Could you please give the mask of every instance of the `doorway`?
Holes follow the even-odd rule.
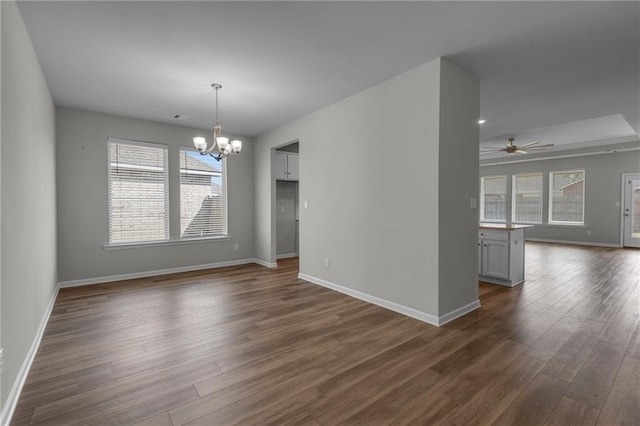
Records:
[[[623,247],[635,247],[640,248],[640,173],[634,174],[623,174],[623,190],[624,194],[623,201]]]
[[[276,259],[281,259],[299,257],[299,176],[298,169],[299,143],[296,142],[282,147],[275,150],[276,161],[274,163],[276,168],[275,172],[276,180]]]

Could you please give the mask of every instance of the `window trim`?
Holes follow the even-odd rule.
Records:
[[[107,137],[106,151],[107,203],[107,216],[106,239],[107,243],[102,246],[105,248],[118,247],[145,246],[163,244],[171,241],[171,206],[170,183],[170,152],[168,144],[113,137]],[[166,230],[167,238],[157,240],[143,241],[136,241],[117,243],[112,243],[110,240],[112,221],[112,199],[110,190],[111,181],[110,177],[111,157],[110,149],[111,143],[135,145],[140,146],[154,148],[161,148],[166,150],[166,171],[165,175],[166,193],[167,194],[165,212],[167,216],[165,219],[167,229]]]
[[[498,175],[493,175],[481,176],[480,179],[480,222],[485,223],[506,223],[507,213],[506,202],[508,198],[508,182],[509,174],[502,174]],[[484,218],[485,199],[484,184],[484,179],[489,178],[501,178],[504,177],[505,181],[505,220],[487,219]]]
[[[227,240],[231,239],[229,232],[229,202],[227,183],[227,159],[226,157],[220,160],[222,168],[222,186],[224,193],[224,216],[223,233],[221,234],[203,237],[191,237],[183,238],[181,234],[181,224],[178,230],[178,237],[175,241],[184,243],[191,242],[203,242],[215,240]],[[180,145],[178,148],[178,193],[178,216],[181,221],[182,204],[181,181],[181,172],[182,168],[180,162],[180,152],[183,150],[199,153],[194,147]]]
[[[181,239],[177,240],[175,239],[143,242],[107,244],[103,245],[103,250],[116,250],[134,248],[140,248],[161,246],[182,245],[196,243],[206,243],[231,241],[233,239],[230,234],[218,236],[186,239]]]
[[[549,225],[577,227],[586,226],[585,214],[586,196],[586,169],[570,169],[568,170],[555,170],[549,171],[548,200],[548,213],[547,224]],[[568,221],[552,221],[553,205],[553,173],[574,173],[579,172],[583,173],[582,202],[582,222]]]
[[[544,172],[521,172],[519,173],[511,173],[512,180],[511,191],[511,213],[512,223],[523,224],[528,224],[539,225],[543,224],[544,216],[544,210],[543,206],[544,200]],[[517,189],[516,180],[517,176],[525,176],[528,175],[539,175],[541,180],[540,193],[540,221],[520,221],[516,220],[516,187]]]

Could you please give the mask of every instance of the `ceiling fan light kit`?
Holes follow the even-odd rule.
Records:
[[[211,147],[208,148],[206,138],[199,136],[193,138],[194,147],[199,151],[201,155],[209,155],[219,161],[231,154],[239,154],[242,149],[242,140],[235,140],[229,141],[229,138],[221,136],[222,129],[219,121],[218,90],[222,88],[221,84],[214,83],[210,86],[215,90],[216,104],[216,122],[213,128],[213,141]]]
[[[537,141],[518,146],[514,144],[515,138],[511,137],[508,141],[505,147],[501,148],[497,147],[488,147],[483,150],[480,155],[485,155],[494,153],[503,152],[506,154],[525,154],[529,151],[542,151],[549,147],[555,146],[552,144],[538,145],[541,141]]]

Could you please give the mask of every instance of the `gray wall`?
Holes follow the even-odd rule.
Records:
[[[640,172],[640,151],[630,151],[570,158],[544,159],[536,161],[480,167],[480,176],[502,175],[507,174],[510,180],[512,174],[526,172],[543,172],[543,187],[544,191],[543,204],[543,221],[548,219],[548,175],[550,171],[557,171],[577,169],[585,169],[585,226],[565,226],[542,224],[526,230],[526,237],[549,240],[569,241],[611,245],[616,245],[620,244],[621,208],[615,204],[621,201],[621,174],[632,172]],[[591,231],[591,236],[587,235],[587,231]]]
[[[1,158],[1,241],[2,345],[5,350],[5,362],[2,377],[2,405],[4,405],[32,343],[55,289],[57,279],[56,260],[56,198],[54,105],[30,40],[15,2],[2,1],[1,74],[2,133]]]
[[[479,83],[476,77],[447,61],[442,61],[440,96],[440,120],[438,218],[439,250],[439,314],[443,314],[478,300],[477,253],[478,208],[471,208],[471,198],[477,198],[477,189],[479,185],[479,162],[478,157],[479,127],[476,120],[479,115]]]
[[[439,206],[440,89],[441,59],[418,67],[261,136],[256,139],[255,171],[256,205],[256,257],[274,263],[276,254],[275,209],[275,180],[270,170],[272,149],[298,139],[300,144],[300,272],[321,279],[432,315],[439,315]],[[455,180],[442,186],[459,201],[451,201],[468,206],[470,196],[477,193],[477,166],[459,170]],[[458,261],[476,271],[477,215],[464,213],[460,220],[465,222],[460,230],[451,230],[453,240],[473,228],[472,237],[465,235],[461,244],[471,240],[473,249],[456,251]],[[470,282],[459,282],[460,287],[470,286],[471,290],[464,291],[457,303],[448,300],[445,305],[458,307],[470,302],[469,294],[477,291],[477,276]],[[463,117],[476,106],[456,113],[456,123],[477,121],[477,117]],[[451,130],[451,124],[443,123],[448,140],[460,136]],[[467,101],[477,104],[477,86]],[[444,89],[450,91],[452,82],[445,82]],[[326,258],[330,259],[330,269],[323,266]],[[337,148],[331,156],[327,155],[332,146]],[[478,142],[474,141],[455,141],[464,144]],[[465,125],[464,136],[470,136]],[[304,209],[305,200],[310,206]]]
[[[59,280],[63,282],[166,269],[253,258],[253,211],[253,147],[250,140],[245,139],[242,153],[227,160],[229,232],[233,239],[229,241],[194,242],[174,245],[151,246],[109,250],[103,248],[108,241],[107,180],[107,137],[162,143],[169,145],[169,182],[171,239],[179,238],[179,185],[178,158],[180,146],[190,147],[193,135],[208,135],[205,131],[110,115],[60,108],[57,112],[58,232]],[[239,244],[239,250],[234,251],[233,244]]]
[[[296,222],[296,212],[298,197],[298,182],[276,181],[276,193],[277,251],[277,255],[288,255],[297,253],[298,239],[298,226]]]
[[[2,12],[3,8],[0,2],[0,349],[2,346],[2,278],[1,280],[2,272],[2,252],[1,248],[2,234],[2,228],[1,224],[2,216],[2,179],[1,175],[2,143],[2,83],[1,85],[2,77],[2,35],[3,31],[2,18]],[[2,374],[0,374],[0,422],[2,422],[3,416],[4,399],[2,389]]]

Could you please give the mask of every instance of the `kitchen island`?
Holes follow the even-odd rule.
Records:
[[[520,284],[524,281],[525,229],[533,226],[531,225],[500,224],[488,223],[480,223],[479,228],[478,254],[479,258],[479,280],[490,283],[511,287]]]

